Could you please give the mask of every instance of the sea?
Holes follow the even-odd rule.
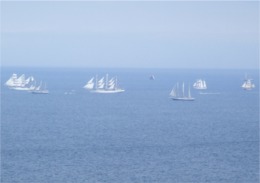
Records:
[[[217,69],[179,69],[91,68],[48,68],[2,67],[1,72],[1,183],[259,183],[259,70]],[[33,76],[38,83],[41,81],[46,84],[50,94],[33,94],[29,92],[12,90],[5,86],[5,82],[10,78],[13,73],[19,75]],[[104,77],[106,73],[111,76],[117,76],[120,86],[125,89],[125,93],[111,94],[98,94],[89,92],[82,87],[94,76]],[[176,82],[185,83],[186,89],[191,86],[191,94],[195,101],[175,101],[170,99],[169,94]],[[252,79],[256,86],[252,91],[246,91],[241,88],[246,73]],[[199,91],[192,88],[193,83],[200,78],[206,80],[208,89],[204,91]],[[148,79],[153,74],[156,80]]]

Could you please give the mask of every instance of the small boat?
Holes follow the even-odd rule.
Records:
[[[155,80],[155,76],[153,75],[152,75],[148,78],[151,80]]]
[[[179,91],[179,84],[177,83],[171,91],[170,93],[170,97],[172,100],[187,101],[193,101],[196,99],[191,96],[190,87],[189,87],[188,91],[188,95],[186,96],[185,97],[184,84],[183,82],[182,87],[182,91]]]
[[[193,84],[193,88],[196,89],[202,90],[207,89],[206,81],[201,79],[199,79]]]
[[[114,77],[110,79],[109,78],[107,73],[106,77],[102,77],[101,79],[98,79],[97,75],[96,77],[92,77],[86,84],[83,88],[87,89],[89,92],[94,93],[110,94],[117,93],[121,93],[125,91],[126,90],[122,89],[119,87],[117,77]]]

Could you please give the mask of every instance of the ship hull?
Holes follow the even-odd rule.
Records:
[[[89,92],[94,93],[109,94],[117,93],[121,93],[125,91],[126,90],[120,89],[116,90],[92,90]]]
[[[196,99],[194,98],[177,98],[173,97],[170,99],[178,101],[194,101]]]
[[[49,94],[49,91],[31,91],[32,94]]]

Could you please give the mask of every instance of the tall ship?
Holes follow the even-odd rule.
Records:
[[[201,90],[203,90],[207,89],[206,81],[201,79],[199,79],[193,84],[193,88]]]
[[[188,89],[188,93],[186,97],[185,92],[185,86],[183,82],[181,89],[180,87],[179,89],[179,84],[177,83],[173,88],[170,93],[170,97],[172,100],[187,101],[193,101],[196,99],[191,96],[190,87]]]
[[[17,74],[13,73],[11,77],[5,82],[5,85],[11,89],[18,90],[28,90],[26,91],[34,89],[34,85],[31,83],[34,81],[34,77],[31,76],[29,77],[27,79],[23,73],[22,75],[18,77]]]
[[[255,86],[253,82],[252,83],[252,79],[248,79],[248,78],[246,74],[244,82],[241,87],[245,90],[250,90],[254,88],[255,88]]]
[[[94,77],[91,78],[86,84],[83,88],[84,88],[89,91],[93,93],[101,93],[108,94],[117,93],[121,93],[125,91],[125,90],[119,87],[117,77],[109,78],[108,74],[106,74],[106,76],[99,79],[98,80],[98,76]]]

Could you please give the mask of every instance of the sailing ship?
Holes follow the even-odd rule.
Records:
[[[155,76],[153,75],[152,75],[148,78],[151,80],[155,80]]]
[[[11,77],[5,82],[5,85],[9,87],[10,89],[19,90],[28,90],[26,91],[33,89],[34,85],[33,87],[32,83],[34,81],[34,77],[32,76],[31,76],[26,79],[25,75],[23,74],[19,77],[18,78],[17,74],[13,73]]]
[[[244,82],[241,87],[245,90],[250,90],[254,88],[255,86],[252,81],[252,79],[248,79],[247,76],[246,74]]]
[[[207,86],[205,80],[199,79],[193,84],[193,87],[196,89],[204,90],[202,89],[207,89]]]
[[[42,83],[41,81],[40,84],[40,85],[31,90],[30,90],[32,94],[47,94],[50,92],[46,89],[47,87],[46,86],[46,82],[43,88]]]
[[[106,77],[102,77],[101,79],[98,79],[98,76],[94,77],[91,78],[86,84],[83,88],[87,89],[88,90],[93,93],[102,93],[106,94],[115,93],[121,93],[125,91],[126,90],[122,89],[119,87],[117,77],[112,77],[114,78],[109,79],[108,74],[106,74]]]
[[[188,96],[185,96],[185,87],[183,82],[182,86],[182,90],[180,92],[179,84],[177,83],[173,88],[170,93],[170,97],[172,100],[187,101],[193,101],[196,99],[191,96],[190,88],[189,86],[188,92]]]

